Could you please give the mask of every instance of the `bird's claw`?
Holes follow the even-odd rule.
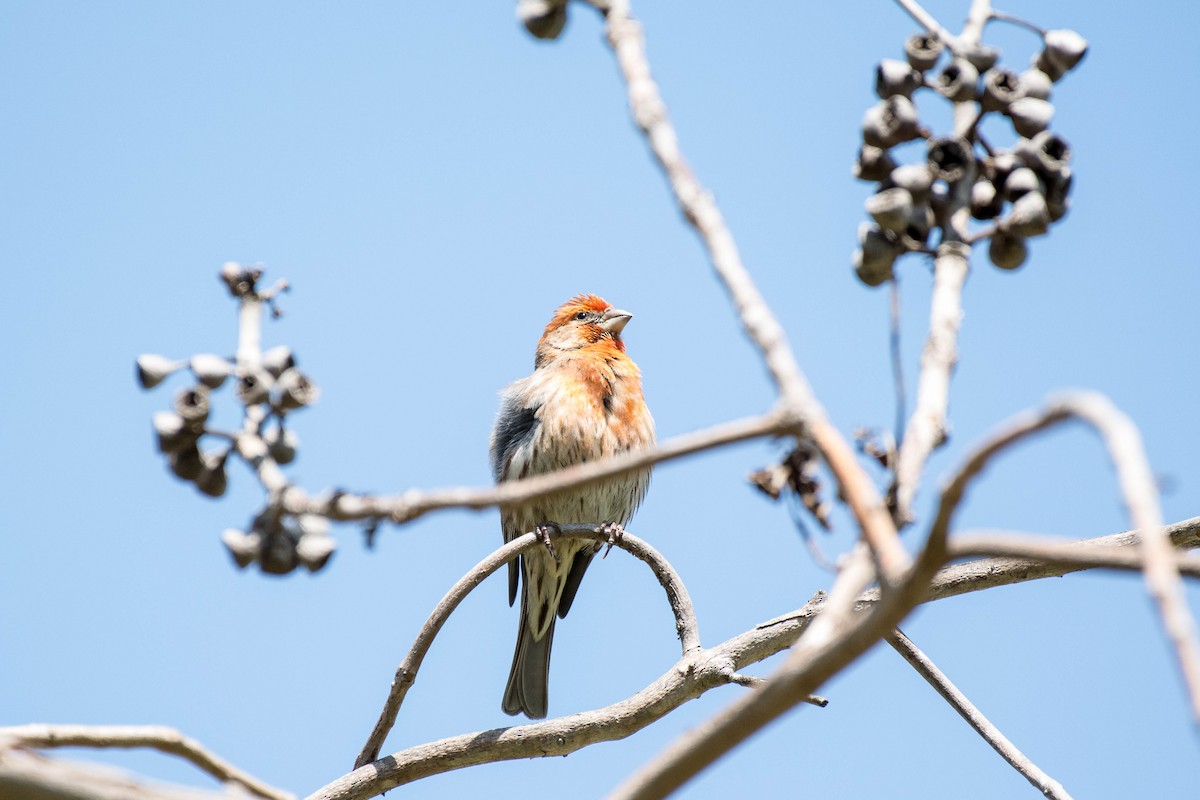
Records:
[[[621,540],[625,532],[622,526],[616,523],[609,522],[601,525],[598,532],[607,533],[607,543],[597,542],[595,548],[598,552],[603,546],[604,552],[602,558],[606,558],[609,552],[616,543]]]
[[[552,559],[556,564],[560,563],[551,539],[551,533],[559,534],[562,531],[556,523],[548,521],[535,527],[534,532],[546,549]]]

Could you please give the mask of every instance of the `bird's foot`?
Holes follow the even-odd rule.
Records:
[[[607,522],[600,525],[599,532],[607,534],[607,542],[606,546],[603,542],[597,542],[595,546],[595,551],[599,551],[603,547],[605,551],[602,558],[606,558],[609,552],[616,543],[621,540],[625,533],[623,527],[619,524],[611,522]]]
[[[558,524],[550,521],[547,521],[534,527],[534,532],[546,549],[553,561],[557,564],[559,563],[559,558],[556,552],[551,539],[551,533],[560,534],[561,530]]]

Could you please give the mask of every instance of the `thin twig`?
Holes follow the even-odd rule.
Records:
[[[950,526],[967,487],[995,455],[1032,434],[1072,418],[1086,422],[1101,434],[1117,472],[1118,481],[1133,524],[1141,534],[1144,571],[1147,588],[1157,605],[1164,630],[1174,649],[1195,722],[1200,726],[1200,637],[1185,598],[1182,583],[1168,536],[1163,528],[1155,484],[1135,426],[1103,396],[1088,391],[1053,397],[1042,410],[1021,413],[1003,424],[972,451],[964,463],[951,477],[943,490],[933,529],[944,533]]]
[[[886,581],[896,580],[911,561],[899,540],[882,499],[840,433],[830,424],[793,355],[785,333],[745,268],[734,240],[711,193],[701,185],[680,150],[677,137],[647,60],[642,24],[632,17],[628,0],[593,0],[592,4],[604,15],[606,36],[626,83],[631,115],[645,137],[654,156],[666,176],[681,211],[703,240],[714,268],[736,308],[745,331],[758,348],[780,395],[780,411],[790,416],[817,445],[838,482]]]
[[[272,800],[291,800],[292,794],[268,785],[241,770],[205,748],[197,741],[172,728],[161,726],[107,726],[35,724],[0,728],[0,751],[15,747],[39,749],[61,747],[122,748],[150,748],[185,759],[201,770],[222,782],[240,785],[255,795]]]
[[[899,5],[919,24],[945,44],[952,52],[957,53],[962,50],[962,46],[958,38],[944,27],[915,0],[895,0]]]
[[[1028,21],[1003,12],[996,11],[992,11],[989,20],[1001,21],[1006,22],[1031,31],[1041,37],[1045,36],[1046,32],[1044,29]]]
[[[890,285],[889,308],[889,352],[892,368],[895,399],[895,416],[894,439],[897,448],[902,441],[907,413],[907,404],[901,344],[901,317],[900,284],[898,278],[893,278]]]
[[[448,591],[427,619],[408,653],[397,669],[381,714],[355,762],[356,769],[377,759],[385,739],[393,727],[400,707],[410,686],[414,683],[425,654],[449,617],[467,595],[487,577],[522,553],[536,546],[544,546],[536,533],[528,533],[502,546],[476,565]],[[683,657],[701,648],[695,613],[684,583],[667,560],[646,542],[626,532],[613,543],[649,565],[666,592],[676,620],[676,630],[681,642]],[[607,530],[584,524],[563,524],[551,535],[551,540],[561,537],[591,539],[606,543],[610,535]]]
[[[362,800],[428,776],[478,764],[535,757],[567,755],[593,743],[621,739],[647,727],[676,708],[718,686],[728,685],[731,675],[792,646],[822,610],[826,596],[820,592],[800,609],[764,622],[717,645],[679,661],[639,693],[613,705],[596,710],[517,727],[469,733],[408,748],[338,778],[311,795],[309,800]],[[1042,563],[1023,558],[987,558],[942,568],[930,582],[925,603],[1000,586],[1065,575],[1088,567]],[[1200,516],[1168,526],[1167,532],[1176,548],[1200,548]],[[1139,539],[1137,532],[1124,532],[1081,541],[1078,548],[1135,547]],[[880,590],[871,588],[858,597],[855,605],[860,614],[880,605]]]
[[[887,637],[887,641],[959,714],[992,748],[1046,797],[1056,800],[1072,800],[1063,786],[1044,772],[1017,748],[938,668],[910,639],[898,629]]]

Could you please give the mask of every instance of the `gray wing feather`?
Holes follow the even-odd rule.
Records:
[[[536,415],[538,407],[522,407],[511,398],[505,396],[492,433],[490,451],[490,457],[494,480],[498,483],[510,477],[505,474],[515,452],[532,441],[538,422]],[[509,594],[510,607],[516,601],[520,570],[520,558],[508,562]],[[505,541],[509,541],[509,533],[505,531]]]

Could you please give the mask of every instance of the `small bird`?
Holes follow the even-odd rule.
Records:
[[[633,315],[610,305],[595,295],[578,295],[558,308],[537,345],[534,373],[505,387],[490,442],[491,463],[496,482],[520,479],[649,445],[655,438],[654,423],[643,398],[639,369],[626,353],[621,333]],[[551,548],[547,537],[546,546],[530,550],[509,564],[509,604],[515,603],[519,583],[523,583],[518,638],[502,707],[507,714],[543,718],[547,715],[549,661],[556,618],[567,615],[586,569],[601,545],[580,539],[564,539]],[[518,508],[501,508],[501,523],[505,543],[533,530],[544,537],[559,524],[586,523],[608,526],[616,535],[629,521],[645,495],[650,479],[649,467],[585,486],[559,492]]]

